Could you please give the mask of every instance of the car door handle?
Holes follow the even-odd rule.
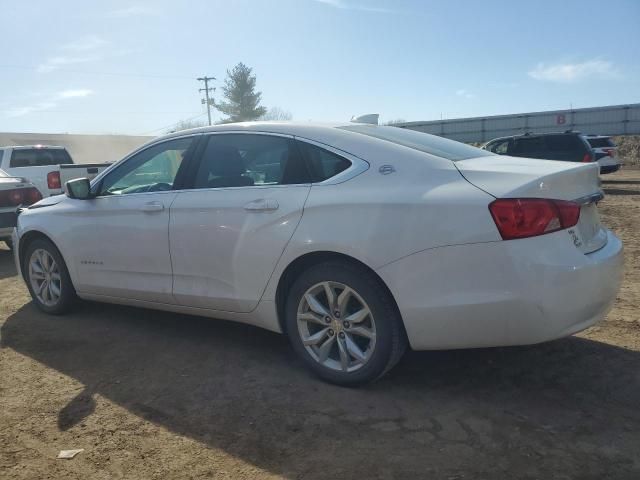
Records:
[[[155,212],[159,212],[164,210],[164,205],[160,202],[154,201],[156,202],[149,202],[142,205],[141,210],[141,211],[150,213]]]
[[[278,209],[279,207],[277,200],[273,199],[260,199],[247,203],[243,208],[248,211],[258,212],[273,211]]]

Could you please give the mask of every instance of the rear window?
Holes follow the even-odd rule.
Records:
[[[545,138],[547,147],[549,151],[578,151],[582,152],[585,148],[584,145],[577,136],[567,135],[552,136],[543,137]]]
[[[608,137],[599,137],[597,138],[587,138],[588,142],[592,148],[607,148],[614,147],[616,146],[612,140]]]
[[[41,149],[35,148],[33,149],[23,149],[13,150],[11,157],[10,164],[11,168],[21,167],[44,166],[71,164],[73,163],[67,151],[63,149]]]
[[[453,161],[463,160],[467,159],[495,155],[491,152],[474,147],[455,141],[429,134],[403,128],[386,126],[366,125],[351,125],[337,128],[362,134],[390,142]]]

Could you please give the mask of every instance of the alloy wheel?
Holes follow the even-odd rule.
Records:
[[[352,372],[358,370],[367,364],[373,354],[376,344],[376,332],[375,321],[368,305],[354,289],[342,283],[327,281],[316,284],[308,289],[302,297],[298,305],[297,318],[298,333],[306,350],[315,361],[329,369],[344,372]]]
[[[32,254],[29,261],[29,278],[32,289],[36,297],[42,304],[50,307],[56,305],[60,299],[62,287],[62,280],[59,267],[53,257],[47,250],[41,249],[35,249]]]

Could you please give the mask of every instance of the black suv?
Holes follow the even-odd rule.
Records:
[[[597,153],[590,144],[589,137],[578,132],[568,131],[561,133],[527,134],[498,138],[490,141],[481,148],[498,154],[511,156],[587,163],[597,161],[598,157]],[[601,164],[601,173],[608,173],[612,170],[604,169]]]

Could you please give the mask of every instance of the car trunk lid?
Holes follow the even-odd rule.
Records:
[[[596,204],[603,196],[600,186],[599,169],[596,163],[587,164],[568,162],[521,158],[496,155],[465,160],[455,162],[456,167],[467,181],[497,198],[540,198],[573,201],[580,203],[581,209],[578,225],[567,230],[576,246],[584,253],[589,253],[598,249],[606,244],[607,235],[600,222]]]

